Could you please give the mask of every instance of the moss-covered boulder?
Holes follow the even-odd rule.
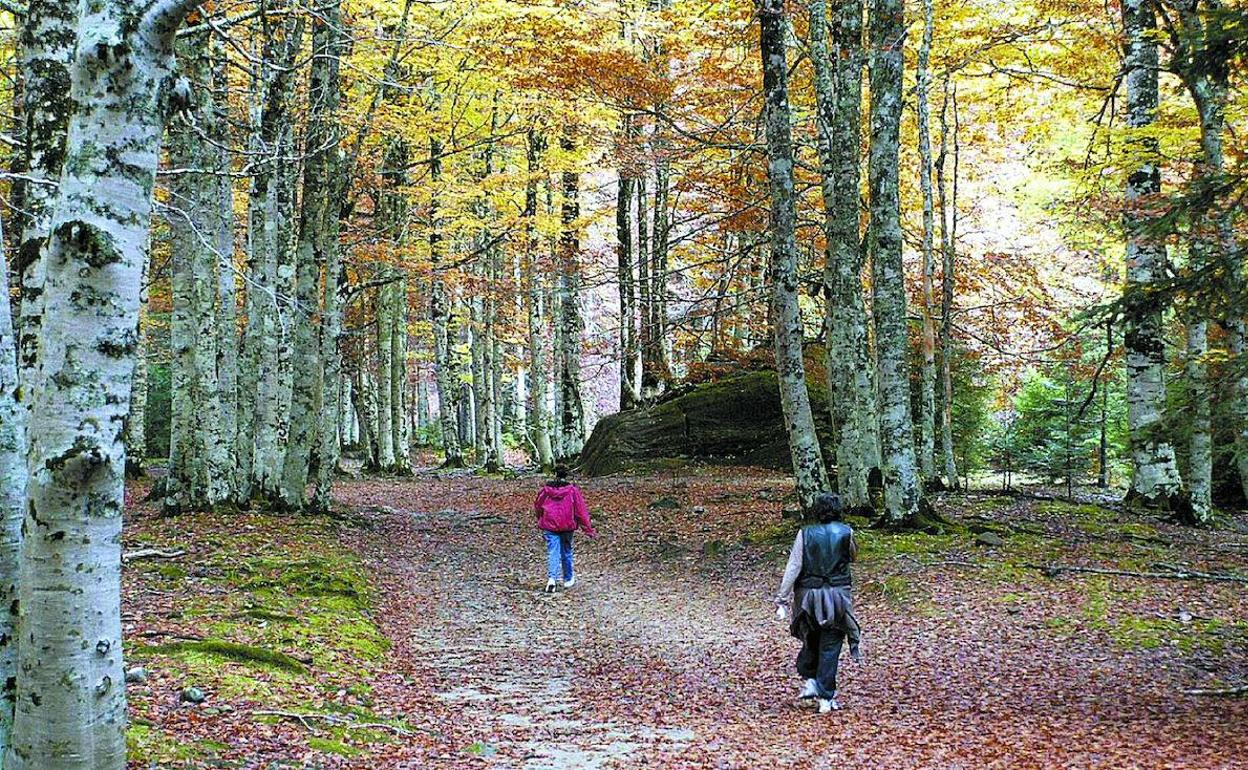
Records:
[[[581,453],[580,470],[589,476],[604,475],[630,469],[688,461],[755,466],[787,470],[792,467],[783,420],[775,371],[757,371],[684,388],[658,404],[609,416],[599,421]],[[835,454],[825,388],[811,382],[809,389],[818,431],[829,466]]]

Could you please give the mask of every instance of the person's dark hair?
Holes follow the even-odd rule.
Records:
[[[555,480],[560,481],[566,481],[569,475],[569,471],[568,466],[561,464],[555,466],[554,473]]]
[[[809,516],[823,523],[841,520],[844,510],[843,504],[839,495],[832,493],[821,493],[814,500],[808,512]]]

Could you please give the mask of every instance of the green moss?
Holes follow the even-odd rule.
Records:
[[[798,528],[795,522],[780,520],[762,526],[747,533],[743,539],[744,543],[759,545],[780,545],[791,546]]]
[[[308,747],[314,750],[325,753],[330,753],[345,757],[356,757],[366,753],[363,749],[348,744],[340,740],[317,737],[310,737],[308,740]]]
[[[903,555],[918,557],[931,557],[947,551],[959,541],[959,536],[950,534],[934,535],[912,532],[892,532],[880,530],[858,530],[855,534],[855,539],[859,547],[859,559],[865,561],[875,561],[894,558]]]
[[[226,745],[213,741],[184,741],[154,726],[132,723],[126,730],[127,756],[131,763],[143,767],[154,766],[168,769],[178,763],[189,766],[199,761],[212,759],[228,748]]]
[[[145,647],[138,651],[140,655],[146,654],[183,655],[190,653],[264,667],[270,667],[300,673],[306,672],[307,668],[305,664],[285,653],[260,647],[217,639],[209,639],[200,641],[181,641]]]
[[[163,564],[158,566],[156,572],[166,579],[177,580],[185,578],[188,574],[185,569],[175,564]]]

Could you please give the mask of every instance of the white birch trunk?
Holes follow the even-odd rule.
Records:
[[[185,96],[172,82],[172,38],[191,2],[136,3],[103,0],[83,5],[69,97],[77,106],[68,123],[66,158],[44,259],[44,321],[40,338],[40,362],[31,413],[29,469],[21,560],[19,670],[12,744],[4,762],[7,770],[122,770],[125,765],[125,705],[120,606],[121,533],[125,452],[121,432],[128,409],[137,338],[135,333],[156,170],[168,97]]]
[[[830,489],[808,395],[803,357],[804,327],[799,307],[793,148],[791,136],[785,44],[786,19],[782,0],[759,0],[756,5],[761,29],[760,46],[764,79],[765,121],[768,156],[768,172],[771,195],[771,278],[773,285],[772,322],[780,396],[799,499],[803,508],[808,509],[818,495]]]
[[[27,408],[22,399],[17,370],[17,347],[9,301],[8,264],[0,236],[0,316],[0,517],[0,606],[11,609],[19,599],[18,564],[27,476],[26,457],[26,432]],[[0,759],[8,750],[14,715],[17,668],[17,640],[16,615],[10,611],[0,612],[0,721]]]
[[[29,181],[16,180],[14,186],[14,210],[19,212],[17,232],[18,240],[15,256],[15,271],[20,277],[20,315],[18,321],[18,372],[23,382],[33,382],[37,375],[39,334],[43,316],[43,269],[42,252],[47,240],[57,191],[55,184],[59,179],[66,155],[67,124],[72,105],[66,97],[71,87],[71,72],[80,3],[69,0],[29,0],[19,43],[19,69],[21,73],[25,145],[19,170],[29,177]]]

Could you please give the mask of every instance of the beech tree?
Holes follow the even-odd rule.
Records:
[[[916,521],[923,501],[921,481],[916,457],[911,412],[906,321],[906,299],[902,253],[899,181],[899,132],[902,103],[903,44],[905,32],[903,4],[898,0],[878,0],[872,7],[870,26],[871,139],[869,161],[870,222],[867,236],[875,274],[874,309],[879,368],[880,420],[885,496],[885,519],[891,526],[908,526]]]
[[[1146,131],[1153,122],[1159,101],[1155,10],[1146,0],[1123,0],[1122,11],[1125,51],[1123,80],[1126,93],[1127,126],[1134,130],[1132,140],[1138,164],[1127,179],[1124,225],[1127,234],[1125,308],[1127,326],[1124,340],[1128,389],[1128,420],[1131,433],[1132,480],[1131,495],[1146,505],[1160,505],[1168,508],[1178,505],[1183,492],[1174,449],[1164,431],[1165,397],[1165,345],[1161,328],[1164,305],[1149,289],[1163,278],[1167,263],[1166,244],[1150,224],[1155,217],[1149,213],[1161,191],[1158,144]]]
[[[831,415],[839,433],[836,455],[837,485],[849,508],[870,508],[868,478],[880,464],[878,413],[874,357],[869,343],[868,324],[862,275],[865,261],[859,231],[860,149],[863,57],[862,47],[863,7],[855,0],[838,3],[832,15],[832,51],[828,49],[828,17],[824,0],[812,0],[810,7],[811,57],[815,76],[826,246],[824,288],[827,300],[826,323],[828,332],[827,361]]]
[[[777,373],[780,386],[780,395],[799,498],[803,508],[809,508],[817,495],[829,489],[829,483],[815,426],[806,383],[803,355],[804,329],[798,302],[797,248],[795,235],[796,219],[792,146],[785,43],[786,17],[782,0],[758,0],[756,10],[760,23],[760,47],[764,77],[765,123],[771,203],[771,235],[770,276],[773,284],[772,317]]]

